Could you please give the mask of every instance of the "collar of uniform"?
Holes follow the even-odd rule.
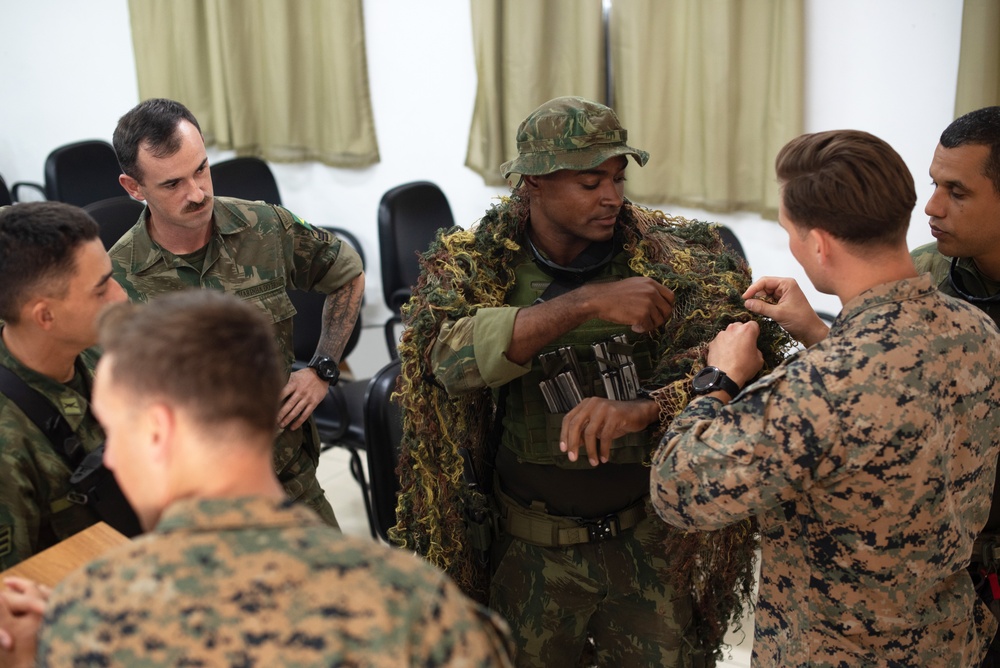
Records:
[[[156,533],[167,533],[178,531],[212,532],[222,530],[249,527],[324,525],[320,519],[306,507],[287,499],[277,500],[273,498],[260,496],[248,496],[228,498],[189,498],[178,500],[165,509],[155,529]]]
[[[72,430],[76,431],[80,426],[89,408],[88,398],[78,393],[65,384],[56,381],[27,367],[14,357],[0,338],[0,365],[7,367],[34,389],[38,391],[48,398],[56,399],[55,406]],[[81,359],[89,356],[92,361],[96,363],[97,353],[93,348],[81,354],[75,367],[78,374],[88,365],[79,363]],[[89,387],[92,379],[87,378],[85,384]]]
[[[847,303],[835,320],[831,328],[831,334],[837,333],[852,319],[867,310],[892,302],[900,302],[919,298],[938,292],[929,274],[923,274],[916,277],[880,284],[861,293]]]
[[[141,223],[132,229],[132,274],[140,274],[162,261],[167,267],[175,267],[178,262],[177,256],[165,250],[151,238],[148,230],[149,210],[147,206],[140,219]],[[249,228],[252,225],[238,205],[242,200],[225,197],[214,197],[213,202],[213,218],[214,228],[213,232],[223,236],[235,234]]]

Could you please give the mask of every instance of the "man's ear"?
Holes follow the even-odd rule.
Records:
[[[833,248],[832,244],[833,240],[830,234],[817,226],[809,230],[808,236],[810,243],[810,249],[814,254],[820,266],[828,266],[830,261],[830,254]]]
[[[152,460],[158,465],[163,466],[170,460],[175,439],[177,435],[177,415],[172,407],[165,403],[157,402],[146,407],[146,417],[150,431],[150,443]]]
[[[47,331],[53,326],[55,319],[48,300],[44,298],[37,298],[24,305],[22,312],[22,319],[27,319],[34,323],[37,327]]]
[[[534,193],[538,191],[539,185],[539,177],[534,175],[522,175],[523,185],[528,189],[530,193]]]
[[[141,184],[135,179],[123,173],[119,175],[119,182],[129,195],[135,199],[141,201],[145,201],[145,196],[142,190]]]

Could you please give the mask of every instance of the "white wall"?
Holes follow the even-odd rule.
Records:
[[[463,165],[476,83],[468,0],[436,0],[430,4],[399,0],[365,0],[365,14],[370,86],[382,162],[364,170],[338,170],[319,165],[273,165],[286,206],[310,221],[347,227],[360,237],[369,263],[366,322],[376,323],[382,316],[375,212],[382,193],[396,184],[423,178],[437,182],[447,194],[460,225],[477,219],[498,192]],[[916,177],[919,199],[909,239],[912,247],[931,240],[921,206],[930,193],[926,173],[938,135],[952,118],[963,0],[807,0],[806,131],[851,127],[866,130],[887,139],[902,155]],[[41,181],[44,156],[57,145],[86,138],[110,139],[117,118],[138,101],[126,0],[0,0],[0,63],[5,81],[0,96],[0,172],[7,181]],[[743,241],[756,275],[794,275],[807,284],[789,253],[781,229],[749,213],[723,216],[673,208],[673,212],[728,223]],[[807,291],[817,308],[837,312],[837,299]],[[212,152],[213,161],[229,155]]]

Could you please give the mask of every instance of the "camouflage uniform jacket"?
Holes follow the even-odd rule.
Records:
[[[145,301],[158,294],[191,288],[218,289],[250,302],[264,311],[274,324],[279,345],[289,370],[293,361],[292,318],[296,311],[287,293],[291,288],[330,294],[363,272],[360,259],[355,250],[324,230],[313,227],[279,206],[216,196],[214,200],[214,228],[201,273],[183,259],[162,248],[150,238],[147,228],[149,210],[144,210],[138,222],[110,250],[114,278],[120,283],[132,301]],[[313,443],[319,444],[312,418],[299,430],[282,432],[278,437],[275,450],[275,470],[281,473],[302,449],[307,428],[313,434]]]
[[[409,553],[339,534],[326,526],[306,507],[259,497],[231,499],[184,499],[168,507],[155,530],[85,566],[62,581],[52,594],[39,636],[38,666],[104,665],[125,666],[509,666],[505,647],[506,629],[496,616],[466,599],[446,576]]]
[[[1000,385],[995,379],[1000,363],[1000,335],[980,311],[940,293],[926,276],[877,286],[847,303],[825,340],[791,357],[773,372],[748,386],[728,406],[710,397],[696,399],[676,418],[654,458],[651,490],[656,511],[668,522],[681,528],[710,530],[756,514],[761,534],[762,563],[755,623],[754,662],[763,666],[976,666],[997,626],[974,590],[967,569],[975,537],[985,521],[994,482],[1000,422]]]
[[[13,401],[0,394],[0,570],[6,569],[95,523],[98,519],[86,506],[70,503],[67,499],[72,471],[63,456],[55,450],[51,442],[20,409]],[[83,352],[78,359],[77,373],[83,372],[86,377],[74,380],[82,383],[88,391],[84,396],[70,387],[29,369],[14,358],[0,339],[0,364],[12,371],[33,389],[49,400],[67,422],[89,453],[104,441],[104,433],[89,408],[89,390],[98,355],[93,348]]]
[[[963,298],[954,287],[949,277],[952,258],[943,255],[938,251],[936,242],[919,247],[910,254],[918,271],[929,273],[933,282],[942,293],[961,299]],[[1000,284],[988,278],[980,272],[971,258],[959,258],[956,264],[956,270],[960,276],[965,290],[971,295],[984,298],[1000,295]],[[992,534],[995,540],[1000,540],[1000,498],[995,493],[993,506],[983,532]],[[993,319],[994,323],[1000,326],[1000,302],[994,303],[979,302],[974,304]]]
[[[918,272],[931,274],[931,280],[943,293],[961,299],[962,297],[954,288],[949,278],[949,271],[952,258],[944,256],[938,252],[936,242],[916,248],[911,255]],[[956,268],[967,291],[975,297],[988,297],[1000,294],[1000,283],[990,279],[980,272],[971,258],[959,258]],[[982,310],[988,314],[999,327],[1000,325],[1000,304],[975,304]]]

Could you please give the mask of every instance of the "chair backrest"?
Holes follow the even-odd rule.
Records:
[[[106,249],[110,249],[123,235],[137,223],[144,209],[144,204],[126,195],[120,195],[85,205],[83,209],[95,219],[100,227],[99,236]]]
[[[740,242],[733,231],[729,227],[719,224],[717,229],[724,246],[731,252],[746,261],[748,261],[744,250]]]
[[[404,184],[391,189],[384,194],[379,205],[378,219],[382,288],[386,305],[397,315],[402,305],[408,300],[411,286],[416,284],[419,274],[418,254],[427,250],[439,228],[451,228],[454,224],[453,214],[446,197],[437,185],[426,180]]]
[[[1,175],[0,178],[0,206],[9,205],[13,203],[12,197],[7,185]]]
[[[401,411],[397,401],[390,399],[400,373],[400,363],[398,359],[390,362],[376,373],[371,379],[366,390],[364,408],[365,436],[365,446],[368,464],[371,505],[377,531],[382,538],[388,541],[387,530],[396,524],[396,501],[400,486],[396,471],[402,436]]]
[[[118,180],[121,172],[114,149],[108,142],[100,140],[87,140],[62,146],[52,151],[46,159],[45,168],[45,197],[51,201],[59,201],[81,206],[102,200],[123,195],[124,191]]]
[[[254,201],[261,200],[271,204],[282,204],[276,180],[268,164],[259,158],[247,156],[234,158],[211,165],[211,171],[214,194]]]

